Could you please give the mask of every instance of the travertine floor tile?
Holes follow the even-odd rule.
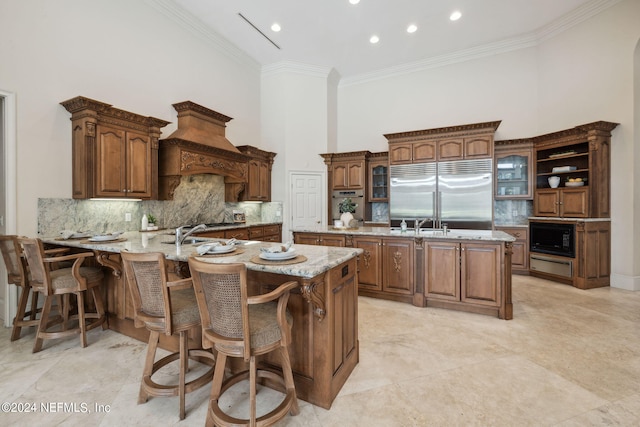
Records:
[[[515,426],[640,426],[640,293],[607,288],[586,291],[531,277],[513,276],[514,320],[504,321],[488,316],[431,308],[418,308],[407,304],[361,297],[359,303],[360,362],[328,411],[300,400],[301,413],[295,417],[286,417],[278,426]],[[4,402],[37,404],[37,413],[2,413],[0,423],[4,426],[87,426],[199,426],[204,424],[210,390],[209,385],[186,396],[187,419],[178,421],[178,398],[150,398],[147,403],[138,405],[137,400],[146,344],[110,331],[93,330],[88,333],[89,347],[81,348],[77,337],[46,342],[43,351],[32,355],[33,332],[23,331],[23,338],[14,343],[9,342],[10,329],[2,328],[0,335],[0,396]],[[246,400],[246,392],[231,389],[226,397],[229,406],[241,408]],[[42,412],[40,404],[76,404],[77,411]],[[259,395],[266,398],[261,410],[281,399],[280,393],[267,389]],[[176,369],[170,367],[159,377],[170,381],[175,377]]]

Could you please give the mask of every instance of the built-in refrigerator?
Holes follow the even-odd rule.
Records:
[[[438,227],[444,223],[450,228],[492,229],[493,195],[493,170],[492,159],[475,159],[390,166],[390,199],[389,203],[391,226],[396,228],[404,218],[409,227],[413,227],[416,220],[420,221],[427,219],[422,227]]]

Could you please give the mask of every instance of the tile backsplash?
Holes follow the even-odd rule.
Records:
[[[62,230],[89,231],[100,233],[118,231],[135,231],[140,229],[143,214],[152,214],[157,220],[157,225],[161,228],[173,228],[187,224],[226,222],[233,222],[233,210],[244,211],[247,223],[268,222],[282,222],[282,202],[250,203],[224,203],[224,178],[216,175],[183,176],[181,182],[174,192],[174,199],[166,201],[128,201],[116,200],[110,201],[43,198],[38,199],[38,236],[55,236]],[[131,221],[124,221],[128,213],[131,217]]]

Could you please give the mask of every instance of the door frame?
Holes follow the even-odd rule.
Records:
[[[293,209],[294,205],[292,186],[294,176],[299,175],[316,176],[320,178],[322,184],[321,191],[321,218],[322,224],[327,224],[327,212],[328,208],[327,201],[327,178],[326,171],[314,171],[290,170],[288,176],[288,184],[289,194],[288,198],[289,200],[288,207],[285,206],[284,218],[288,219],[283,224],[283,240],[287,240],[288,237],[292,238],[291,231],[293,216]]]
[[[0,142],[3,143],[4,157],[4,174],[3,178],[5,198],[5,212],[0,212],[0,216],[4,216],[4,229],[6,234],[17,234],[17,228],[17,120],[16,93],[0,89],[0,97],[4,102],[3,115],[5,116],[0,118],[3,122],[3,134]],[[17,288],[14,286],[9,287],[7,281],[7,277],[4,273],[0,279],[0,290],[6,289],[5,297],[2,306],[4,317],[4,326],[10,327],[17,310]]]

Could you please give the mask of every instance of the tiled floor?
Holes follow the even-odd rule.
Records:
[[[404,304],[361,297],[359,301],[360,337],[360,362],[330,409],[325,410],[301,401],[301,415],[285,418],[278,426],[537,426],[640,425],[640,293],[607,288],[586,291],[534,278],[513,276],[514,320],[505,321],[487,316],[430,308],[423,309]],[[38,413],[0,413],[0,425],[49,426],[125,426],[204,425],[209,387],[187,396],[187,418],[179,423],[177,398],[151,398],[146,404],[136,405],[140,376],[146,345],[110,331],[93,330],[89,334],[89,347],[81,349],[77,338],[45,343],[45,349],[36,355],[31,354],[32,334],[14,343],[9,343],[9,329],[0,330],[0,402],[36,403]],[[41,403],[53,405],[58,402],[73,405],[77,411],[42,412]],[[265,390],[271,399],[278,398],[277,393]]]

